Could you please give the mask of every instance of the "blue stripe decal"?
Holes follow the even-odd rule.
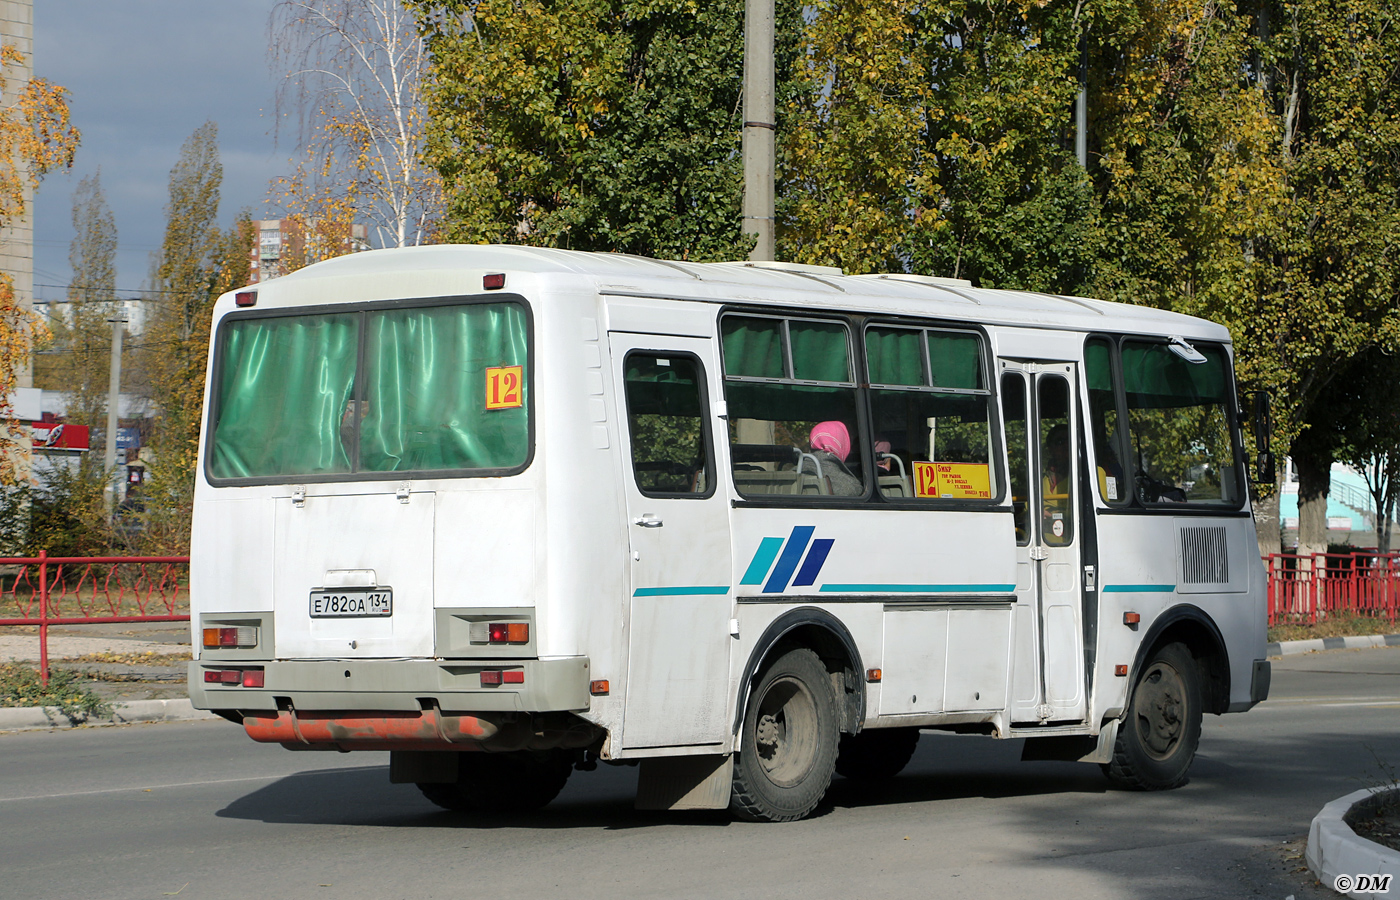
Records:
[[[845,593],[1009,593],[1015,590],[1015,584],[825,584],[820,588],[820,592]]]
[[[819,574],[834,543],[834,539],[818,539],[813,541],[801,568],[793,582],[793,586],[807,586],[812,585]]]
[[[773,571],[763,588],[763,593],[780,593],[785,590],[805,551],[815,529],[813,526],[795,526],[788,539]]]
[[[720,595],[729,593],[729,586],[680,586],[676,587],[663,587],[639,588],[634,591],[633,597],[673,596],[694,595]]]
[[[783,538],[767,537],[762,539],[757,550],[740,582],[741,585],[754,585],[761,584],[783,544]]]
[[[1138,593],[1173,592],[1177,589],[1175,584],[1160,585],[1148,584],[1137,584],[1135,585],[1106,585],[1103,589],[1104,593],[1115,592]]]

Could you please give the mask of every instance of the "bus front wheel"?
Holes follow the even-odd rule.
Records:
[[[730,808],[735,815],[754,821],[784,822],[801,819],[811,813],[823,797],[833,776],[839,735],[838,707],[831,677],[821,660],[810,649],[800,648],[786,652],[767,667],[750,693],[735,761]]]
[[[501,813],[533,811],[543,807],[555,798],[565,785],[572,771],[572,760],[567,753],[559,751],[517,751],[499,753],[477,752],[459,753],[459,772],[457,783],[417,785],[425,797],[436,805],[451,810]]]
[[[1186,783],[1201,733],[1202,709],[1199,669],[1189,649],[1181,643],[1171,643],[1156,650],[1144,665],[1135,685],[1127,714],[1120,726],[1111,763],[1104,766],[1105,773],[1117,786],[1138,790],[1158,790],[1176,788]]]

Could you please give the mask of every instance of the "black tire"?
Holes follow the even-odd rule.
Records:
[[[920,734],[919,728],[883,728],[863,731],[856,735],[843,734],[840,739],[838,756],[835,765],[836,772],[847,779],[863,781],[887,780],[896,776],[907,766],[917,746]]]
[[[572,771],[572,758],[566,753],[558,751],[519,751],[504,753],[466,752],[459,754],[459,775],[456,784],[418,784],[419,789],[428,800],[443,808],[460,811],[469,810],[496,813],[525,812],[540,809],[553,800],[564,787]]]
[[[1184,786],[1199,742],[1203,708],[1198,665],[1186,645],[1175,643],[1158,648],[1145,663],[1134,686],[1127,714],[1120,724],[1112,762],[1102,768],[1116,786],[1136,790],[1163,790]]]
[[[730,810],[739,817],[753,821],[782,822],[799,820],[810,814],[823,797],[833,777],[840,731],[837,701],[830,674],[815,653],[807,649],[793,649],[781,655],[762,672],[749,697],[735,760]]]

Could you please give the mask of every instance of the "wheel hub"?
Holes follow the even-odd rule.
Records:
[[[1138,687],[1135,702],[1138,729],[1143,742],[1150,754],[1159,759],[1167,758],[1176,750],[1183,735],[1185,723],[1185,687],[1183,678],[1174,667],[1159,661],[1146,672]]]
[[[800,782],[815,763],[818,754],[816,702],[807,686],[797,679],[785,678],[771,682],[760,701],[753,729],[755,749],[761,767],[768,779],[776,785],[785,786]]]

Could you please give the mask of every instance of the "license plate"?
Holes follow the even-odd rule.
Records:
[[[387,588],[320,590],[312,591],[310,595],[310,617],[387,617],[392,615],[392,590]]]

